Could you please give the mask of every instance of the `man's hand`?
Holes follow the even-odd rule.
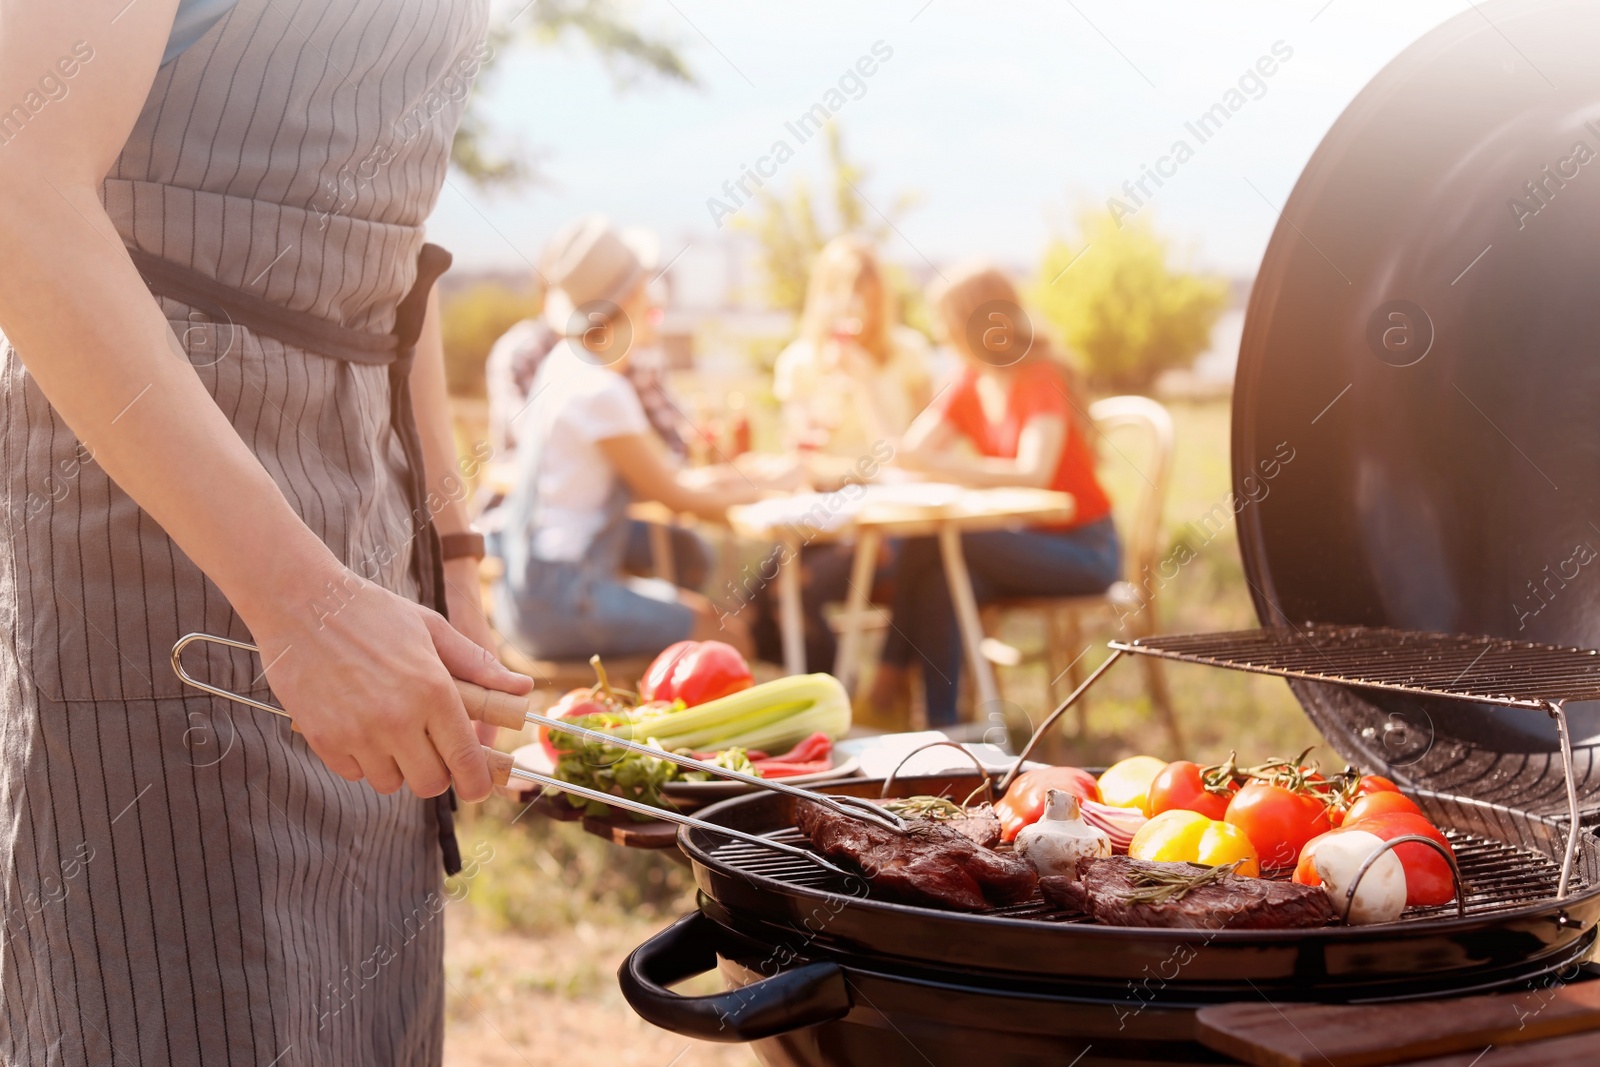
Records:
[[[269,681],[310,746],[335,772],[352,781],[364,778],[380,793],[393,793],[406,784],[419,797],[433,797],[454,785],[465,802],[484,800],[491,788],[487,762],[452,679],[457,678],[521,696],[531,690],[533,680],[508,670],[488,651],[462,635],[443,616],[342,570],[333,587],[343,591],[337,599],[299,597],[286,589],[281,609],[265,619],[245,618],[259,644]]]

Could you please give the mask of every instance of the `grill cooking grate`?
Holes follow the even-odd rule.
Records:
[[[1475,834],[1446,830],[1460,867],[1465,893],[1465,910],[1468,917],[1504,912],[1555,897],[1561,868],[1542,853]],[[742,842],[732,841],[712,847],[711,856],[728,869],[822,892],[881,900],[867,890],[864,880],[846,880],[801,860],[782,856]],[[1092,923],[1087,917],[1055,908],[1040,899],[983,913],[997,917],[1025,919],[1056,923]],[[1407,909],[1404,919],[1455,918],[1456,909],[1453,903],[1446,906]],[[791,827],[761,835],[788,844],[809,849],[809,840],[798,830]]]
[[[1381,628],[1309,624],[1301,627],[1265,629],[1194,635],[1165,635],[1109,643],[1116,649],[1180,661],[1314,681],[1438,696],[1546,711],[1551,703],[1600,699],[1600,652],[1486,637],[1422,633]]]
[[[1600,699],[1600,651],[1478,636],[1426,633],[1386,628],[1313,624],[1198,635],[1163,635],[1109,643],[1113,654],[1044,720],[1000,784],[1006,788],[1039,738],[1124,652],[1307,681],[1546,711],[1556,722],[1567,803],[1568,838],[1556,891],[1558,899],[1567,895],[1581,827],[1570,733],[1565,712],[1566,702]]]

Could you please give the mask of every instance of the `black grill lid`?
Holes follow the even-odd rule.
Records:
[[[1421,38],[1374,78],[1329,131],[1284,206],[1250,300],[1234,395],[1233,474],[1241,552],[1258,614],[1264,625],[1342,624],[1500,637],[1587,649],[1600,647],[1600,66],[1600,5],[1572,0],[1480,3]],[[1347,688],[1301,679],[1290,684],[1316,724],[1345,755],[1414,783],[1541,811],[1565,810],[1555,725],[1545,712]],[[1600,811],[1600,703],[1570,704],[1579,791],[1586,810]]]

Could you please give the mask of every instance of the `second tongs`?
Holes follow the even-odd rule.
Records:
[[[569,721],[547,717],[530,710],[530,696],[520,696],[486,688],[460,679],[453,680],[470,719],[517,731],[529,723],[609,746],[625,749],[718,777],[822,805],[839,814],[869,821],[898,833],[906,830],[906,821],[881,806],[863,798],[825,794],[766,779],[584,727]],[[188,673],[181,660],[182,652],[193,643],[208,643],[259,653],[259,648],[251,644],[209,634],[191,633],[179,639],[172,649],[172,665],[178,677],[188,685],[215,696],[287,717],[285,709],[206,683]],[[508,754],[486,750],[491,759],[491,771],[496,785],[506,785],[509,776],[531,781],[629,810],[637,810],[621,799],[514,767]],[[681,824],[686,819],[678,813],[649,807],[648,812]],[[691,825],[719,829],[700,820],[693,820]]]

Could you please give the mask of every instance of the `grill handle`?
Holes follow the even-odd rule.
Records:
[[[832,962],[816,962],[781,971],[740,988],[706,996],[682,996],[666,987],[716,968],[719,948],[725,947],[731,936],[712,920],[697,911],[681,919],[638,946],[619,968],[618,979],[624,998],[640,1017],[663,1029],[706,1041],[748,1042],[843,1018],[853,1008],[843,970]],[[767,947],[773,967],[785,949]]]

